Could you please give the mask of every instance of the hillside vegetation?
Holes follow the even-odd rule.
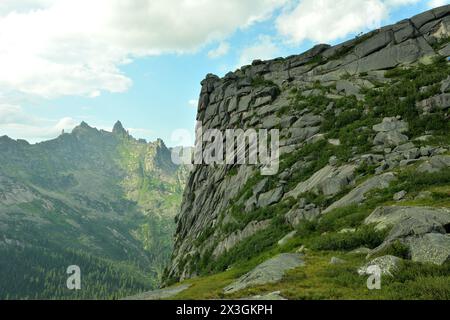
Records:
[[[119,122],[112,132],[100,131],[83,123],[70,133],[64,133],[57,139],[33,145],[21,140],[16,141],[6,137],[0,138],[0,149],[2,160],[0,166],[0,253],[1,280],[0,298],[78,299],[103,299],[118,298],[152,289],[158,286],[163,270],[170,258],[174,228],[173,218],[180,203],[187,169],[176,166],[171,162],[170,153],[162,141],[150,143],[132,138]],[[69,291],[66,286],[66,268],[71,265],[77,265],[81,267],[83,291]]]

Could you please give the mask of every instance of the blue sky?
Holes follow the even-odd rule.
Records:
[[[66,0],[5,0],[0,6],[0,28],[12,32],[7,35],[0,33],[0,70],[7,70],[0,78],[0,134],[36,142],[56,137],[62,129],[69,130],[83,120],[96,127],[109,130],[118,119],[136,137],[151,140],[162,138],[170,146],[180,143],[170,139],[174,130],[183,129],[193,132],[200,82],[207,73],[222,75],[257,58],[267,59],[301,53],[318,42],[335,44],[368,30],[406,18],[435,6],[449,3],[449,1],[384,0],[291,0],[230,1],[220,9],[211,0],[166,0],[150,8],[146,0],[135,0],[140,5],[115,7],[116,0],[108,0],[108,11],[102,5],[103,0],[95,7],[82,0],[67,5]],[[46,21],[49,25],[33,33],[34,27],[42,25],[41,21]],[[63,15],[70,14],[78,19],[71,20]],[[185,7],[184,13],[176,11]]]

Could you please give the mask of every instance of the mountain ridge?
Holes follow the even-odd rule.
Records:
[[[21,140],[14,140],[8,137],[0,137],[0,150],[2,157],[0,168],[0,219],[0,250],[14,262],[21,251],[15,252],[12,247],[21,248],[34,257],[39,251],[48,261],[49,267],[41,266],[37,260],[33,270],[24,270],[25,278],[13,284],[9,278],[2,279],[2,285],[10,289],[0,295],[8,293],[10,297],[23,298],[23,287],[32,285],[23,280],[27,277],[43,279],[45,275],[58,278],[53,282],[39,283],[41,289],[29,290],[37,294],[36,298],[75,297],[81,298],[106,297],[125,295],[156,286],[170,253],[173,228],[173,218],[180,200],[188,168],[172,164],[170,151],[160,139],[153,143],[135,139],[124,129],[120,122],[116,123],[113,133],[90,127],[85,121],[68,133],[64,133],[54,139],[32,145]],[[69,266],[75,262],[65,260],[72,256],[87,268],[92,269],[92,277],[86,285],[93,289],[81,292],[79,297],[63,287],[48,289],[44,286],[53,286],[60,282],[59,277],[65,279],[64,268],[56,269],[55,273],[39,275],[38,267],[51,270],[51,266],[65,261]],[[103,283],[90,262],[99,264],[99,270],[106,267],[111,277],[111,284]],[[47,254],[50,247],[63,258],[58,262]],[[1,266],[7,270],[11,267],[5,257]],[[114,278],[118,273],[123,277],[124,283]],[[102,290],[93,290],[96,285]],[[103,285],[110,289],[104,291]],[[21,264],[16,268],[26,267]]]

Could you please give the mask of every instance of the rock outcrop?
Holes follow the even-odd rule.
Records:
[[[244,289],[253,286],[261,285],[269,283],[274,283],[280,281],[286,272],[301,266],[304,265],[301,254],[281,254],[261,264],[251,271],[243,276],[235,282],[223,289],[225,294],[230,294]]]
[[[258,60],[220,78],[210,74],[203,80],[196,119],[202,124],[203,131],[210,129],[279,129],[281,159],[290,164],[275,176],[258,178],[261,165],[195,165],[191,173],[177,220],[178,225],[175,238],[175,247],[167,278],[178,280],[192,277],[196,272],[198,257],[218,256],[246,240],[248,221],[240,225],[236,220],[242,214],[260,213],[263,217],[253,214],[253,227],[270,218],[270,212],[282,209],[287,225],[296,226],[303,220],[313,219],[341,207],[363,202],[370,191],[388,187],[397,177],[391,170],[403,166],[409,166],[437,155],[437,149],[412,143],[407,121],[398,117],[387,118],[377,125],[359,128],[355,135],[366,135],[363,142],[372,144],[371,154],[360,155],[356,149],[350,151],[350,160],[343,163],[336,158],[309,171],[311,164],[317,164],[317,159],[299,154],[296,160],[291,161],[303,147],[320,144],[340,147],[343,141],[327,135],[327,115],[339,116],[347,111],[337,101],[343,97],[353,97],[353,108],[364,99],[364,91],[368,89],[376,90],[380,83],[389,85],[393,80],[386,76],[387,70],[430,62],[438,56],[448,57],[448,45],[444,41],[450,34],[445,30],[450,30],[450,6],[443,6],[389,26],[384,27],[336,46],[318,45],[303,54],[266,61]],[[441,93],[416,105],[422,113],[443,112],[447,107],[448,85],[443,80]],[[348,190],[352,190],[327,207],[295,206],[306,196],[333,198]],[[361,166],[374,167],[375,175],[365,179],[357,175]],[[419,170],[429,171],[441,166],[441,160],[429,160],[432,164]],[[290,178],[304,171],[303,178],[291,183]],[[293,200],[292,208],[278,207]],[[255,184],[250,187],[246,185],[250,182]],[[233,226],[240,226],[236,231]]]
[[[398,268],[401,259],[397,257],[388,255],[389,256],[384,256],[374,259],[358,269],[358,274],[363,275],[371,275],[378,271],[373,268],[377,267],[381,275],[386,275],[393,276],[393,274]]]
[[[450,227],[450,209],[446,208],[416,207],[379,207],[365,221],[366,224],[375,224],[377,229],[381,229],[392,228],[382,245],[374,250],[372,254],[379,252],[393,244],[394,242],[399,241],[409,248],[412,261],[433,263],[441,265],[449,260],[450,256],[450,237],[448,234]]]

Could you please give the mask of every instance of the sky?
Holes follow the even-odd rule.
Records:
[[[450,3],[449,0],[161,0],[0,0],[0,136],[7,135],[15,139],[25,139],[33,143],[57,137],[64,130],[68,133],[83,120],[96,128],[110,131],[116,121],[120,120],[133,136],[151,141],[161,138],[170,146],[192,144],[200,85],[206,74],[211,73],[221,76],[257,59],[268,59],[302,53],[317,43],[336,44],[367,31],[408,18],[425,10]]]

